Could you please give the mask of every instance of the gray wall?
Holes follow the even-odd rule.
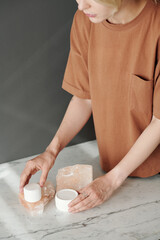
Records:
[[[69,50],[69,41],[70,29],[74,13],[77,8],[76,0],[0,0],[0,31],[1,35],[0,40],[0,163],[9,161],[36,154],[43,152],[46,147],[49,143],[54,135],[61,121],[71,96],[71,95],[62,90],[61,87]],[[72,141],[71,144],[74,144],[90,140],[95,139],[92,118],[86,126]]]

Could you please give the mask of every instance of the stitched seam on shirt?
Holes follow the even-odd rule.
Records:
[[[86,93],[90,95],[90,92],[86,91],[83,90],[78,88],[71,84],[66,81],[63,82],[67,84],[68,84],[68,85],[77,90],[83,93]]]

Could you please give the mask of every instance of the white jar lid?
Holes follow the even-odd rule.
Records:
[[[31,184],[27,184],[24,188],[24,199],[28,202],[33,202],[31,203],[39,201],[41,198],[41,188],[39,184],[35,183],[29,183]]]
[[[57,209],[59,209],[61,211],[68,212],[68,204],[74,199],[78,196],[78,192],[72,189],[61,189],[63,190],[58,191],[55,196],[55,202]]]

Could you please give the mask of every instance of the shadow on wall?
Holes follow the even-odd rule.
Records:
[[[69,43],[70,29],[72,22],[73,16],[77,8],[76,0],[44,0],[6,0],[0,2],[0,29],[1,33],[0,56],[0,141],[0,163],[17,159],[28,156],[34,155],[43,151],[49,143],[56,132],[61,121],[71,96],[61,89],[62,82],[69,51]],[[69,145],[95,139],[92,118],[86,126],[72,141]]]

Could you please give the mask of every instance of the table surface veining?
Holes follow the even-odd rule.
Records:
[[[59,212],[55,207],[54,198],[45,208],[44,213],[40,216],[31,217],[28,213],[19,203],[18,197],[20,174],[24,168],[26,161],[34,157],[25,158],[7,163],[0,164],[0,240],[10,239],[11,240],[49,240],[60,239],[70,240],[85,239],[128,240],[160,240],[160,175],[143,179],[129,177],[110,199],[103,204],[90,210],[75,214]],[[99,165],[98,152],[96,141],[88,142],[65,148],[59,155],[54,166],[50,171],[48,178],[56,187],[56,176],[58,169],[67,166],[77,164],[92,164],[95,178],[104,174]],[[38,182],[40,177],[40,172],[32,177],[31,182]]]

